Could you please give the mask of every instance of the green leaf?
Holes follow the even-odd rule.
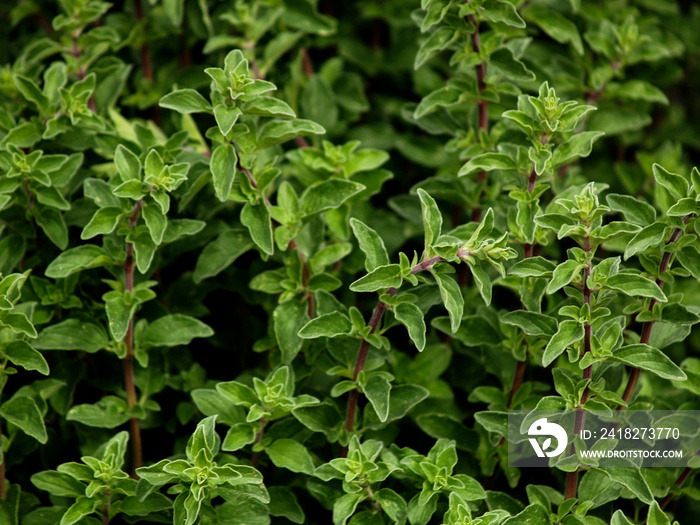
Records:
[[[536,256],[522,260],[513,265],[508,271],[508,274],[520,277],[547,277],[553,272],[556,267],[554,263],[540,256]]]
[[[398,288],[402,282],[401,270],[399,264],[389,264],[389,265],[377,267],[366,275],[352,283],[349,287],[351,291],[358,292],[371,292],[380,290],[384,290],[388,288]]]
[[[423,98],[416,108],[413,114],[413,118],[417,120],[432,113],[442,107],[448,107],[457,104],[460,100],[462,94],[461,90],[453,86],[447,85],[432,92]]]
[[[386,266],[390,263],[388,254],[383,241],[376,231],[357,219],[351,217],[349,222],[361,250],[365,255],[365,268],[369,273],[380,266]]]
[[[439,330],[452,336],[466,346],[472,347],[486,345],[498,345],[502,343],[502,338],[498,331],[492,327],[484,317],[475,315],[473,316],[467,316],[462,319],[459,329],[454,333],[451,329],[451,324],[448,318],[442,317],[433,319],[432,326]]]
[[[99,500],[83,496],[70,506],[61,519],[60,525],[72,525],[80,521],[85,517],[93,513]]]
[[[217,104],[214,108],[214,116],[221,134],[225,137],[230,133],[233,127],[242,113],[241,109],[237,107],[228,108],[225,104]]]
[[[403,418],[412,408],[420,403],[428,397],[429,392],[426,388],[416,385],[405,384],[401,385],[396,385],[391,388],[389,403],[389,413],[386,422],[382,423],[374,411],[372,405],[368,405],[365,414],[365,424],[370,428],[377,429],[384,428],[388,422],[394,421]]]
[[[464,311],[464,299],[458,283],[448,275],[435,273],[434,275],[439,288],[442,301],[448,312],[450,320],[451,331],[454,333],[459,329]]]
[[[220,201],[224,202],[228,199],[236,174],[238,160],[234,146],[227,143],[218,146],[214,151],[211,158],[210,165],[215,193],[217,197]]]
[[[55,209],[46,207],[36,208],[34,216],[37,223],[54,245],[64,251],[68,244],[68,232],[67,227],[62,215]]]
[[[634,523],[627,518],[622,510],[617,510],[613,515],[611,519],[610,525],[634,525]]]
[[[130,180],[141,180],[141,163],[137,155],[121,144],[116,147],[114,158],[115,163],[122,182],[126,182]]]
[[[666,212],[668,216],[673,216],[682,217],[688,215],[697,215],[699,207],[698,202],[693,198],[683,198],[679,200],[672,206]]]
[[[320,74],[313,74],[309,79],[299,101],[302,113],[312,121],[319,124],[327,129],[332,129],[337,125],[339,113],[337,101],[331,86],[324,76]]]
[[[501,525],[526,525],[543,524],[549,522],[549,515],[545,508],[537,503],[533,503],[517,514],[505,520]]]
[[[531,335],[552,336],[556,333],[558,328],[556,319],[550,316],[539,313],[522,310],[517,310],[507,313],[501,317],[501,321],[510,325],[516,326],[522,329],[524,333]]]
[[[291,363],[302,347],[303,341],[299,334],[300,330],[306,325],[309,320],[307,313],[307,307],[304,302],[297,300],[290,300],[278,305],[272,314],[274,331],[280,351],[283,363]]]
[[[296,118],[296,115],[292,108],[285,102],[276,98],[270,97],[259,97],[245,104],[242,111],[247,115],[255,115],[268,117],[287,118],[292,119]]]
[[[205,416],[217,415],[217,421],[224,424],[233,425],[245,419],[242,409],[231,403],[230,399],[225,396],[217,390],[205,388],[198,388],[191,392],[192,399],[198,410]]]
[[[258,403],[258,397],[254,390],[244,384],[234,381],[222,383],[221,382],[216,385],[216,389],[224,396],[231,400],[234,405],[240,405],[248,407]]]
[[[167,227],[167,218],[159,206],[150,204],[142,207],[142,213],[147,227],[154,243],[158,245],[162,243],[163,237]]]
[[[385,422],[389,416],[390,397],[390,393],[392,386],[388,379],[383,374],[372,374],[363,386],[364,394],[372,405],[381,422]]]
[[[479,18],[492,22],[503,23],[513,27],[521,28],[525,28],[526,24],[518,14],[514,6],[510,2],[501,0],[485,0],[479,13]]]
[[[290,488],[283,486],[272,486],[268,488],[270,498],[270,502],[268,506],[270,515],[278,517],[283,517],[295,523],[302,524],[305,522],[305,515],[294,494]]]
[[[523,62],[515,58],[512,50],[504,46],[493,52],[489,58],[489,66],[488,73],[490,74],[494,71],[500,72],[505,78],[523,82],[532,81],[536,78],[535,74],[527,68]]]
[[[420,199],[421,205],[426,248],[431,247],[436,243],[441,234],[442,222],[442,215],[434,199],[426,192],[422,189],[418,189],[417,192]]]
[[[274,145],[282,143],[300,136],[306,136],[316,134],[324,134],[326,131],[322,126],[309,120],[299,119],[288,121],[272,121],[266,125],[260,130],[257,143],[254,151],[259,151]]]
[[[606,199],[607,203],[610,207],[613,210],[622,212],[627,220],[645,227],[653,223],[656,219],[656,210],[649,204],[632,196],[616,194],[607,194]]]
[[[508,155],[500,153],[489,153],[491,152],[478,155],[469,160],[458,172],[458,176],[466,176],[479,171],[483,171],[487,172],[495,170],[513,171],[518,169],[517,163]]]
[[[478,290],[484,301],[487,307],[491,304],[492,296],[492,283],[489,276],[479,264],[471,265],[470,266],[471,273]]]
[[[366,498],[365,492],[353,493],[346,494],[337,499],[333,504],[333,525],[345,525],[347,521],[354,513],[360,501]]]
[[[320,432],[324,433],[329,441],[336,441],[338,436],[338,427],[342,426],[343,417],[335,404],[329,402],[325,402],[314,406],[300,407],[293,409],[293,415],[306,427],[315,432]]]
[[[644,344],[634,344],[624,346],[614,351],[611,360],[623,363],[627,365],[645,370],[666,379],[677,380],[681,381],[687,379],[686,374],[662,352],[654,347]]]
[[[223,232],[212,242],[206,246],[199,256],[193,275],[194,282],[198,283],[207,278],[216,276],[229,266],[241,255],[251,249],[254,245],[246,231],[241,229],[234,229]]]
[[[555,169],[570,163],[580,157],[587,157],[591,153],[594,142],[599,138],[605,134],[599,131],[584,131],[573,136],[558,146],[553,154],[550,166]]]
[[[215,334],[212,329],[204,323],[192,317],[181,314],[173,314],[164,316],[149,324],[142,337],[141,342],[144,348],[153,347],[171,347],[189,344],[194,338],[210,337]]]
[[[107,335],[102,326],[89,322],[77,319],[68,319],[59,323],[45,327],[33,343],[34,348],[45,350],[78,350],[93,353],[107,347],[109,343]]]
[[[122,294],[115,293],[108,296],[105,300],[105,304],[109,327],[110,332],[115,341],[121,341],[125,337],[130,320],[133,316],[138,304],[128,304]]]
[[[666,227],[665,224],[658,222],[654,222],[636,233],[634,237],[627,243],[624,254],[624,259],[626,260],[637,253],[645,251],[649,247],[657,245],[663,242]]]
[[[543,358],[543,366],[547,367],[553,362],[565,351],[567,347],[584,338],[584,329],[580,324],[572,320],[566,320],[561,322],[555,335],[551,338],[544,351]]]
[[[35,402],[32,398],[24,396],[16,396],[6,402],[0,406],[0,415],[8,421],[16,426],[26,434],[34,438],[42,444],[46,443],[48,439],[43,419],[40,411]]]
[[[106,396],[96,403],[92,405],[88,404],[77,405],[71,408],[67,414],[66,419],[70,421],[76,421],[90,427],[107,428],[114,428],[126,422],[130,418],[126,402],[120,398],[113,396]]]
[[[334,337],[347,334],[352,330],[352,323],[347,316],[339,312],[334,312],[319,316],[311,320],[302,328],[298,332],[299,337],[306,339],[311,339],[321,337]]]
[[[38,336],[32,323],[24,313],[18,312],[3,312],[0,321],[0,326],[7,326],[14,332],[18,334],[24,334],[29,337],[34,338]]]
[[[27,100],[34,103],[39,110],[44,113],[48,113],[49,109],[50,101],[38,87],[36,83],[31,79],[25,76],[18,74],[14,74],[14,82],[23,97]]]
[[[227,433],[222,444],[222,450],[227,451],[235,451],[240,449],[247,445],[255,442],[256,436],[256,425],[249,423],[239,423],[232,426]]]
[[[508,412],[487,411],[474,413],[474,417],[477,422],[488,431],[504,436],[507,436],[508,416]]]
[[[192,89],[184,89],[171,92],[160,99],[159,105],[165,108],[172,109],[180,113],[184,114],[200,112],[211,112],[211,107],[206,99],[196,91]]]
[[[393,308],[393,312],[396,319],[404,325],[407,329],[410,337],[418,350],[422,352],[424,350],[426,342],[426,327],[423,314],[419,307],[412,303],[407,302],[403,302],[398,304]]]
[[[292,439],[285,438],[278,439],[265,449],[266,454],[269,456],[273,464],[279,468],[285,468],[293,472],[312,475],[315,468],[311,456],[306,448],[302,444]]]
[[[671,521],[661,508],[657,501],[653,501],[650,507],[648,512],[646,524],[649,525],[671,525]]]
[[[120,207],[108,207],[99,208],[85,227],[81,234],[81,239],[86,240],[94,237],[98,235],[106,235],[111,233],[117,226],[124,213]]]
[[[691,245],[688,245],[683,247],[680,251],[676,252],[676,256],[681,265],[692,274],[693,278],[700,279],[700,254],[695,247]]]
[[[567,260],[556,267],[553,272],[552,278],[549,283],[546,290],[547,294],[551,294],[569,284],[579,273],[584,266],[575,260]]]
[[[660,288],[655,282],[651,280],[636,274],[618,273],[608,278],[605,284],[606,287],[623,293],[634,298],[640,296],[653,298],[662,302],[666,302],[667,298]]]
[[[600,470],[611,478],[613,481],[622,485],[628,489],[640,500],[644,503],[649,504],[653,503],[653,496],[647,483],[639,468],[611,467]]]
[[[664,92],[652,84],[643,80],[635,79],[620,83],[609,83],[605,90],[606,96],[612,96],[625,99],[634,100],[640,100],[648,102],[657,103],[668,105],[669,101]]]
[[[301,216],[306,217],[331,209],[337,208],[343,204],[349,198],[365,189],[364,185],[351,181],[340,179],[332,179],[308,187],[303,193],[301,197]]]
[[[681,199],[687,197],[689,194],[689,186],[687,180],[680,175],[672,173],[668,171],[660,165],[655,163],[652,167],[653,174],[656,182],[666,188],[675,199]]]
[[[571,43],[576,52],[582,56],[584,52],[583,45],[577,28],[575,24],[557,11],[545,7],[540,5],[536,5],[527,9],[526,13],[526,19],[537,25],[553,39],[562,44]]]
[[[60,254],[55,260],[50,263],[46,270],[45,275],[51,278],[63,278],[86,269],[109,265],[113,263],[112,259],[105,250],[100,247],[93,245],[84,245],[69,249]]]
[[[76,498],[85,495],[86,485],[77,480],[73,477],[65,473],[53,471],[42,471],[31,476],[31,483],[41,490],[48,492],[54,496]]]
[[[5,357],[12,363],[27,370],[35,370],[44,375],[49,375],[49,368],[47,363],[43,356],[28,343],[22,340],[16,340],[9,343],[4,350]]]
[[[274,251],[271,217],[266,203],[261,200],[254,204],[246,203],[241,212],[240,219],[242,224],[247,227],[253,241],[265,254],[272,255]]]

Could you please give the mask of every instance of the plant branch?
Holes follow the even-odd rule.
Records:
[[[681,473],[674,483],[675,486],[679,487],[683,484],[690,474],[693,468],[690,467],[686,467]],[[659,505],[662,510],[666,507],[671,500],[673,495],[670,491],[669,494],[661,501]]]
[[[479,95],[478,108],[478,127],[479,131],[488,132],[488,102],[482,95],[486,87],[485,83],[486,69],[485,63],[483,61],[475,66],[477,85]],[[471,43],[472,49],[477,55],[481,55],[481,50],[479,30],[479,23],[474,14],[470,14],[467,19],[474,25],[474,31],[471,35]],[[478,203],[473,210],[471,220],[477,222],[481,219],[481,208]],[[485,182],[487,178],[487,171],[481,171],[477,173],[476,183],[479,184]],[[480,189],[479,196],[482,194]]]
[[[588,384],[586,384],[575,416],[574,435],[580,435],[585,425],[586,413],[582,406],[588,401],[590,393]],[[567,473],[564,498],[565,500],[575,498],[577,493],[578,479],[578,469]],[[591,271],[591,262],[589,258],[588,263],[584,269],[582,290],[584,304],[591,305],[591,291],[588,285],[588,281]],[[591,344],[592,332],[591,323],[584,323],[584,346],[581,358],[591,351]],[[583,372],[583,380],[590,380],[592,376],[592,365],[585,368]],[[590,254],[591,250],[588,233],[584,239],[583,248],[586,254]],[[570,450],[570,455],[575,452],[574,444],[572,443]]]
[[[345,429],[349,434],[353,430],[355,423],[357,406],[359,399],[359,390],[356,388],[349,393],[346,415]],[[356,382],[365,365],[369,350],[371,344],[364,338],[359,347],[352,380]],[[368,326],[370,327],[370,335],[375,333],[387,307],[385,303],[379,300],[374,310]],[[429,268],[438,262],[445,261],[441,256],[436,256],[425,260],[412,268],[410,273],[414,275]],[[390,297],[394,296],[399,288],[391,287],[386,292]],[[347,447],[342,447],[340,456],[345,457],[347,453]]]
[[[626,405],[629,404],[636,389],[640,373],[640,368],[634,367],[630,369],[630,375],[622,397]],[[664,284],[662,276],[668,269],[670,264],[672,253],[666,250],[662,257],[659,268],[659,274],[656,279],[656,283],[662,291]],[[649,344],[654,324],[653,320],[643,323],[640,335],[640,343],[645,344]],[[684,231],[684,228],[678,227],[673,231],[671,236],[666,243],[666,246],[673,244],[678,240]],[[651,312],[658,300],[651,298],[648,310]],[[683,221],[684,225],[693,217],[693,213],[683,217]],[[625,410],[625,405],[619,405],[618,410]]]
[[[139,50],[141,58],[141,62],[143,71],[143,75],[149,83],[153,84],[154,80],[153,69],[151,60],[150,49],[146,41],[142,42]],[[141,23],[143,19],[143,10],[141,0],[134,0],[133,4],[134,8],[134,12],[137,24]],[[142,31],[142,35],[145,39],[145,31]]]
[[[134,315],[129,320],[125,340],[126,352],[124,360],[124,381],[128,407],[130,412],[137,403],[136,391],[134,381],[133,361],[134,325]],[[142,466],[142,446],[139,420],[134,417],[130,417],[130,437],[132,452],[132,477],[136,478],[136,469]],[[133,294],[134,286],[134,275],[135,265],[133,244],[127,241],[126,248],[126,259],[124,264],[125,274],[125,290]],[[129,229],[133,228],[138,220],[143,201],[138,199],[129,220]]]
[[[263,440],[264,431],[267,421],[264,417],[259,420],[259,428],[256,434],[255,439],[254,446],[259,444]],[[254,451],[251,457],[251,465],[255,468],[258,464],[260,453],[259,451]]]
[[[0,500],[5,500],[7,495],[6,480],[6,475],[5,460],[4,449],[2,441],[2,430],[1,426],[2,422],[2,418],[0,418]]]
[[[292,250],[296,250],[301,262],[302,268],[302,277],[304,287],[307,287],[310,277],[310,273],[307,262],[298,244],[294,238],[288,243],[288,248]],[[305,295],[307,302],[307,313],[310,319],[315,318],[315,300],[312,292],[306,290]],[[242,166],[239,156],[237,166],[239,170],[244,172],[252,187],[257,190],[258,188],[257,184],[250,170]],[[269,208],[272,205],[268,197],[261,192],[263,198],[265,203]]]

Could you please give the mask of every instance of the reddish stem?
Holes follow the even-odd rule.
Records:
[[[357,388],[350,391],[348,399],[348,404],[346,414],[345,428],[348,433],[352,432],[355,424],[357,406],[359,399],[359,391]],[[360,345],[353,373],[353,382],[357,380],[365,365],[370,346],[369,342],[363,339]],[[368,326],[370,327],[370,335],[375,333],[386,309],[387,305],[380,300],[377,304],[374,310]],[[429,268],[436,263],[445,260],[441,257],[437,256],[425,260],[415,266],[411,270],[411,274],[416,274]],[[392,297],[397,292],[397,288],[391,286],[386,293]],[[347,454],[347,447],[343,446],[341,450],[340,456],[344,458]]]
[[[686,467],[679,476],[675,482],[675,486],[679,487],[683,484],[690,474],[692,470],[691,467]],[[674,494],[670,493],[661,501],[660,506],[662,510],[666,507],[671,500]]]
[[[141,45],[140,50],[141,62],[143,71],[143,75],[149,83],[154,84],[154,77],[149,46],[144,41]],[[134,6],[134,11],[137,24],[141,22],[143,18],[143,12],[141,0],[134,0],[133,4]]]
[[[0,500],[5,500],[7,495],[6,480],[5,455],[2,446],[0,446]],[[0,443],[2,442],[2,438],[1,425],[0,428]],[[0,417],[0,426],[2,421]]]
[[[136,388],[134,382],[133,360],[134,326],[134,315],[129,321],[125,339],[126,352],[124,360],[124,381],[128,407],[130,411],[136,406],[137,402]],[[142,445],[139,420],[133,416],[130,420],[130,437],[132,453],[132,477],[137,478],[136,469],[142,466]],[[126,242],[126,258],[124,266],[125,272],[125,290],[133,294],[134,286],[134,275],[135,265],[133,244]],[[129,229],[133,228],[138,220],[143,201],[139,200],[135,205],[129,221]]]
[[[577,408],[574,429],[574,435],[580,435],[585,425],[586,413],[582,406],[588,401],[590,394],[588,383],[582,394],[581,402]],[[567,473],[564,500],[576,497],[578,482],[578,470]],[[588,285],[588,281],[591,271],[591,263],[590,260],[584,269],[582,290],[584,304],[591,305],[591,291]],[[591,345],[592,331],[590,323],[584,323],[584,345],[582,357],[591,351]],[[592,366],[587,366],[583,372],[583,380],[591,379],[592,375]],[[587,255],[591,250],[588,235],[584,240],[583,248]],[[570,449],[570,455],[576,451],[573,442]]]
[[[486,88],[485,80],[486,72],[485,62],[483,61],[475,66],[477,85],[479,95],[478,108],[478,129],[488,132],[488,101],[481,96]],[[474,31],[471,35],[471,43],[472,49],[477,55],[481,54],[480,38],[479,31],[479,23],[474,14],[470,14],[467,19],[474,25]],[[487,174],[484,170],[477,173],[476,182],[479,184],[485,182],[487,178]],[[481,216],[481,210],[477,203],[472,215],[472,221],[479,221]]]
[[[254,443],[255,445],[259,444],[262,440],[264,433],[264,429],[266,425],[267,421],[264,417],[259,422],[259,428],[256,434]],[[251,465],[256,468],[259,460],[260,452],[258,451],[254,451],[251,457]]]
[[[312,77],[314,74],[314,69],[308,52],[306,48],[302,48],[301,53],[302,51],[302,62],[304,74],[308,77]]]
[[[622,397],[626,404],[629,404],[636,389],[640,373],[639,368],[631,368],[629,378]],[[659,274],[657,277],[656,282],[660,289],[663,290],[664,282],[662,276],[669,268],[672,253],[666,250],[662,257],[659,268]],[[640,338],[640,343],[645,344],[649,343],[654,324],[653,320],[643,323]],[[675,228],[665,246],[673,244],[678,240],[684,231],[684,228]],[[651,312],[658,300],[651,298],[648,310]],[[694,215],[690,214],[683,217],[682,221],[685,225]],[[620,405],[617,410],[623,410],[626,405]]]

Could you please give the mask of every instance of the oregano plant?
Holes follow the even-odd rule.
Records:
[[[665,525],[693,523],[700,509],[697,487],[700,375],[696,326],[700,320],[700,201],[698,80],[700,8],[692,2],[508,0],[155,0],[112,3],[95,0],[37,0],[0,6],[3,23],[0,75],[0,525],[216,524],[451,525]],[[635,462],[578,461],[583,452],[613,450],[624,438],[623,426],[649,413],[662,410],[687,447],[682,462],[651,467]],[[559,412],[572,415],[573,434],[537,468],[513,461],[514,451],[535,435],[511,423],[515,413],[549,426]],[[601,416],[613,438],[591,444],[582,437]]]

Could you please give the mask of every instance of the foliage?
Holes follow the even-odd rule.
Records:
[[[700,7],[690,2],[558,0],[371,0],[344,2],[320,0],[138,0],[113,4],[97,0],[36,0],[5,5],[0,93],[0,524],[21,525],[149,523],[262,525],[273,523],[508,525],[550,523],[570,525],[691,523],[699,510],[693,469],[574,469],[564,461],[541,472],[508,467],[505,438],[508,409],[698,409],[700,371],[694,327],[700,320],[700,199],[698,86]]]

